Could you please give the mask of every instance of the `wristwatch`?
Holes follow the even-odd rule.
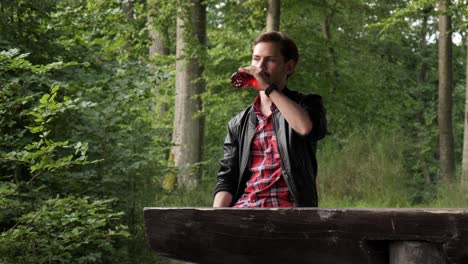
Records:
[[[264,92],[265,92],[265,94],[269,97],[272,91],[273,93],[273,90],[277,90],[279,88],[273,83],[271,84],[266,88]]]

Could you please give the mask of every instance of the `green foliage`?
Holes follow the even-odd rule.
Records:
[[[55,1],[43,6],[49,13],[41,18],[41,27],[35,29],[44,49],[36,49],[31,46],[24,50],[14,49],[1,52],[0,58],[1,98],[0,108],[1,114],[0,132],[1,203],[5,206],[0,216],[1,231],[11,230],[22,219],[32,212],[39,212],[45,201],[58,197],[87,197],[95,201],[113,197],[113,210],[124,212],[111,223],[120,226],[128,226],[128,236],[107,240],[113,249],[125,247],[122,254],[97,248],[95,252],[102,252],[102,257],[90,252],[88,262],[109,262],[113,258],[119,262],[136,261],[151,261],[153,254],[145,253],[149,248],[144,238],[141,209],[152,201],[160,188],[158,178],[164,167],[159,164],[165,159],[164,155],[167,144],[167,136],[159,136],[157,129],[161,129],[151,111],[153,82],[161,74],[150,72],[151,68],[139,55],[146,54],[145,27],[146,13],[142,13],[142,4],[134,0],[135,20],[128,24],[128,17],[123,14],[118,1]],[[19,12],[27,3],[7,4],[12,8],[0,8],[2,18],[27,15]],[[12,28],[21,31],[22,22],[27,20],[0,20],[1,33]],[[8,39],[1,48],[15,47],[21,40]],[[79,246],[74,254],[86,256],[86,248]],[[81,240],[92,239],[92,234],[83,232]],[[138,27],[141,35],[135,35],[131,27]],[[47,1],[35,1],[39,6]],[[57,217],[65,212],[57,210]],[[16,245],[12,242],[11,249],[21,245]],[[57,237],[61,233],[53,229]],[[82,216],[84,220],[92,216]]]
[[[53,86],[50,94],[44,94],[39,102],[39,106],[30,111],[28,114],[34,117],[32,125],[25,127],[33,134],[39,134],[39,141],[35,141],[27,145],[19,152],[13,151],[3,155],[4,159],[20,163],[27,164],[31,172],[54,171],[60,169],[66,169],[73,165],[81,165],[88,164],[86,154],[88,147],[87,143],[78,142],[70,145],[69,141],[63,141],[57,142],[48,138],[51,131],[50,124],[58,113],[62,113],[68,110],[77,108],[76,101],[65,97],[63,102],[56,102],[55,100],[59,86]],[[57,155],[57,151],[70,149],[73,151],[68,155]]]
[[[50,40],[58,36],[57,31],[52,28],[47,27],[47,23],[49,18],[49,12],[55,11],[56,7],[56,1],[50,0],[44,0],[42,1],[2,1],[0,11],[0,30],[2,37],[0,40],[0,50],[8,50],[13,48],[17,48],[23,52],[28,53],[33,53],[30,60],[34,63],[43,62],[45,63],[50,62],[51,57],[48,53],[49,50],[60,50],[62,49]]]
[[[110,256],[116,252],[115,242],[129,236],[125,226],[117,223],[124,213],[114,213],[111,208],[112,200],[92,200],[88,197],[67,196],[69,197],[48,199],[36,210],[23,215],[15,226],[0,235],[0,261],[6,263],[106,263],[110,260]]]
[[[393,11],[390,17],[383,19],[374,25],[380,27],[381,27],[383,32],[394,26],[399,23],[403,23],[411,18],[418,17],[421,13],[425,13],[434,16],[440,15],[437,9],[439,1],[433,0],[415,0],[407,2],[408,4],[397,9]],[[465,1],[449,1],[448,15],[452,16],[455,20],[468,14],[468,3]],[[463,21],[460,21],[454,25],[454,30],[463,30],[467,28],[467,23]]]
[[[56,101],[59,85],[52,80],[48,79],[51,71],[71,66],[75,63],[54,63],[43,65],[33,65],[27,59],[27,54],[20,54],[18,49],[0,52],[0,76],[4,81],[1,86],[0,97],[4,103],[0,105],[0,112],[5,113],[1,115],[0,158],[0,164],[24,164],[31,167],[31,172],[38,172],[68,167],[74,164],[86,164],[86,144],[79,142],[71,144],[67,141],[56,141],[50,137],[53,123],[57,116],[65,114],[69,111],[77,108],[77,100],[72,100],[65,96],[62,103]],[[71,154],[57,158],[57,150],[72,149]],[[42,94],[41,90],[47,87],[51,87],[51,94]],[[38,100],[40,105],[35,106]]]
[[[407,207],[411,205],[408,186],[410,178],[403,165],[405,158],[404,154],[408,146],[401,132],[394,131],[394,133],[384,134],[375,128],[367,128],[362,130],[358,130],[338,146],[328,141],[320,145],[318,158],[319,162],[318,187],[320,196],[320,207]]]
[[[408,20],[408,18],[420,16],[421,13],[425,13],[429,14],[436,15],[435,11],[438,1],[434,0],[417,0],[415,1],[410,1],[408,4],[397,9],[392,12],[393,14],[387,18],[383,19],[374,25],[382,28],[382,32],[387,30],[391,27],[398,23],[406,23]]]
[[[251,103],[257,92],[251,89],[235,90],[229,84],[229,76],[240,67],[250,64],[252,39],[265,29],[265,0],[204,1],[207,6],[207,37],[206,54],[198,54],[200,46],[188,52],[203,58],[205,91],[201,97],[204,105],[198,117],[206,119],[202,183],[194,191],[166,193],[161,188],[162,176],[171,170],[167,165],[172,130],[175,75],[175,26],[179,1],[162,0],[146,1],[135,0],[131,10],[122,8],[130,1],[89,0],[3,1],[0,5],[0,188],[1,262],[33,263],[54,262],[99,263],[167,263],[150,252],[145,238],[141,209],[146,206],[211,206],[212,194],[228,120]],[[331,134],[320,142],[318,151],[319,167],[318,183],[321,207],[377,207],[443,206],[466,207],[466,196],[457,187],[441,185],[438,181],[437,129],[436,124],[437,44],[428,39],[438,31],[434,0],[402,1],[353,0],[347,1],[299,0],[281,2],[281,29],[298,42],[300,61],[288,84],[291,89],[323,95]],[[463,127],[464,91],[466,49],[454,45],[454,123],[457,160],[460,160]],[[171,53],[148,59],[149,29],[159,30]],[[459,1],[450,9],[456,29],[466,28],[466,1]],[[328,37],[323,32],[325,18],[331,27]],[[154,19],[149,24],[148,14]]]

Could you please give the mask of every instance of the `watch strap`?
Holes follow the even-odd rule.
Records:
[[[273,93],[273,90],[277,90],[279,88],[273,83],[271,84],[266,88],[264,92],[265,92],[265,94],[269,97],[272,91]]]

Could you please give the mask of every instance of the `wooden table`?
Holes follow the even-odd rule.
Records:
[[[152,248],[158,255],[195,263],[287,263],[342,264],[358,263],[423,264],[436,264],[443,263],[468,264],[468,209],[322,209],[312,208],[272,209],[154,208],[144,208],[144,216],[147,238]]]

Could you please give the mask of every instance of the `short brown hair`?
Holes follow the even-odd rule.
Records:
[[[285,34],[286,33],[275,31],[263,33],[257,37],[254,41],[252,49],[260,42],[271,42],[280,44],[280,51],[284,58],[286,63],[291,59],[297,64],[299,57],[298,49],[294,41]]]

